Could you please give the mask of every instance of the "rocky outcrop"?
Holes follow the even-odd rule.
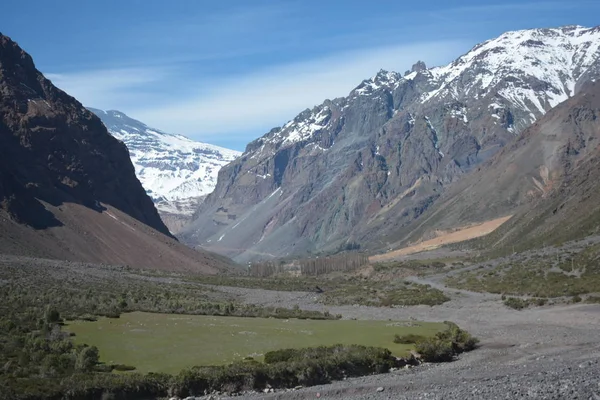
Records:
[[[8,37],[0,35],[0,231],[2,237],[0,251],[20,254],[87,261],[127,263],[138,266],[170,266],[172,261],[158,259],[174,248],[184,248],[170,234],[136,176],[125,145],[111,136],[98,118],[75,99],[52,85],[35,67],[32,58]],[[183,250],[187,255],[179,259],[184,269],[217,270],[227,264],[220,258],[207,255],[196,255]],[[196,264],[201,259],[215,261],[212,265],[204,267]]]
[[[597,78],[600,73],[599,56],[600,28],[565,27],[511,32],[479,45],[447,66],[428,69],[420,62],[406,75],[383,71],[363,82],[346,97],[325,102],[311,110],[306,110],[281,128],[276,128],[248,145],[243,155],[220,171],[217,186],[196,213],[196,219],[181,236],[186,242],[207,247],[242,260],[333,250],[347,242],[360,243],[364,249],[385,247],[397,241],[396,233],[409,226],[433,205],[448,187],[489,159],[547,111],[575,94],[585,83]]]

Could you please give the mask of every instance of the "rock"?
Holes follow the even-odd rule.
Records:
[[[587,361],[578,365],[579,368],[584,368],[589,367],[592,363],[591,361]]]
[[[383,387],[379,387],[375,390],[378,392],[383,392],[384,390],[384,388]]]
[[[418,63],[413,64],[412,69],[411,67],[411,72],[419,72],[423,71],[427,69],[425,62],[421,61],[416,62]]]

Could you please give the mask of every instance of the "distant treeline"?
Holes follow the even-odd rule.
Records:
[[[279,262],[273,261],[265,261],[261,262],[253,263],[250,265],[249,274],[254,277],[267,277],[285,272],[285,265]]]
[[[315,276],[339,271],[346,272],[353,271],[369,263],[368,254],[355,252],[353,253],[346,253],[332,256],[300,260],[300,269],[302,275],[311,275]]]
[[[353,271],[369,263],[367,254],[354,252],[337,255],[303,259],[286,264],[276,261],[267,261],[250,264],[249,275],[256,277],[267,277],[291,271],[299,268],[301,274],[304,275],[316,276],[338,271],[347,272]]]

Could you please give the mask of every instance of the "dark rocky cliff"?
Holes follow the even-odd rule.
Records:
[[[136,176],[125,145],[111,136],[98,117],[86,109],[75,99],[54,86],[36,69],[31,57],[9,38],[1,35],[0,42],[0,198],[2,206],[17,220],[37,228],[44,228],[58,223],[45,209],[41,202],[57,205],[66,202],[78,203],[101,212],[100,203],[109,204],[162,233],[171,235],[162,222],[151,200],[146,194]]]

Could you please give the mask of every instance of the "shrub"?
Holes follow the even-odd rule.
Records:
[[[416,350],[424,361],[431,362],[448,362],[453,360],[455,354],[451,342],[446,340],[442,340],[436,337],[419,342],[416,345]]]
[[[585,303],[596,304],[600,303],[600,296],[588,296]]]
[[[113,370],[118,371],[122,371],[120,372],[127,371],[132,371],[136,370],[136,367],[129,365],[120,364],[116,364],[111,366]]]
[[[77,355],[75,364],[75,368],[80,371],[91,371],[95,367],[98,362],[99,356],[99,352],[97,347],[93,346],[90,347],[86,346],[81,349]]]
[[[479,342],[479,340],[466,331],[461,329],[454,323],[446,321],[445,323],[448,327],[445,331],[439,332],[432,338],[427,338],[416,343],[416,350],[424,361],[431,362],[445,362],[452,361],[455,355],[474,350]]]
[[[293,387],[299,385],[305,386],[329,383],[334,380],[338,380],[351,376],[358,376],[386,372],[398,362],[388,349],[360,346],[351,346],[335,345],[335,346],[300,349],[287,349],[270,352],[265,354],[265,363],[245,361],[226,366],[212,367],[196,367],[183,371],[173,379],[170,394],[181,397],[197,395],[213,391],[238,392],[242,390],[260,390],[268,385],[275,388]]]
[[[46,322],[51,323],[56,323],[60,321],[60,313],[54,308],[49,307],[46,311],[45,316],[45,318]]]
[[[405,335],[401,336],[397,334],[394,337],[394,338],[393,342],[399,344],[415,344],[426,339],[426,338],[420,335],[410,334]]]
[[[522,299],[513,297],[509,297],[503,302],[506,306],[512,308],[516,310],[521,310],[527,307],[528,306],[528,302]]]
[[[277,350],[268,352],[264,355],[264,362],[267,364],[272,364],[280,362],[286,362],[294,358],[298,358],[299,354],[299,351],[295,349],[281,349]]]
[[[548,300],[549,299],[543,298],[539,298],[535,300],[535,304],[538,306],[543,306],[547,304]]]

